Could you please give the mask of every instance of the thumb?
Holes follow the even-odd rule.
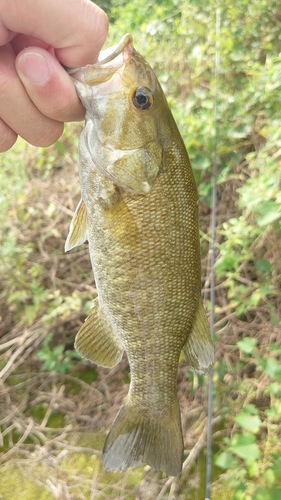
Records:
[[[19,53],[16,59],[16,70],[29,96],[32,101],[42,114],[54,120],[62,122],[80,120],[84,117],[85,111],[78,97],[72,81],[70,77],[53,55],[43,48],[37,47],[30,47]]]

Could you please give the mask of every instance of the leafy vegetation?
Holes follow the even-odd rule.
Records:
[[[277,1],[241,0],[235,4],[218,0],[203,4],[198,0],[169,0],[129,2],[125,0],[112,0],[104,5],[111,19],[108,45],[115,43],[127,30],[133,34],[136,49],[153,65],[166,93],[189,152],[200,194],[200,213],[202,244],[202,267],[205,302],[209,306],[210,271],[208,250],[212,167],[217,134],[218,175],[216,279],[216,362],[214,372],[214,457],[212,498],[240,500],[278,500],[281,493],[281,448],[279,439],[281,428],[281,286],[281,186],[280,59],[281,45],[279,5]],[[127,390],[128,370],[126,359],[115,369],[109,372],[81,362],[73,351],[74,336],[89,310],[96,292],[86,245],[65,255],[63,249],[71,216],[79,199],[76,165],[79,126],[67,126],[62,139],[50,148],[33,148],[19,140],[14,148],[1,156],[0,183],[0,312],[2,320],[0,333],[2,340],[0,366],[4,405],[0,404],[0,420],[3,447],[0,492],[5,498],[9,496],[9,482],[4,477],[20,477],[27,491],[26,498],[93,498],[150,498],[171,498],[200,500],[204,494],[204,449],[206,441],[206,380],[194,374],[181,360],[179,371],[179,392],[186,448],[185,468],[180,478],[171,482],[162,475],[142,467],[117,476],[101,472],[99,456],[105,433]],[[219,74],[214,73],[216,46],[220,56]],[[216,9],[220,10],[220,34],[216,35]],[[214,100],[217,96],[217,125],[214,120]],[[75,490],[75,479],[82,488]]]
[[[241,351],[241,364],[246,369],[252,364],[259,373],[259,379],[258,400],[256,388],[253,391],[253,380],[246,379],[238,385],[238,389],[243,399],[243,405],[234,418],[235,424],[230,437],[225,437],[220,451],[215,458],[216,465],[228,472],[226,476],[228,483],[235,489],[234,500],[245,500],[252,498],[267,498],[271,500],[276,498],[281,494],[280,467],[281,446],[278,438],[281,413],[280,395],[281,391],[281,368],[278,361],[281,351],[280,346],[275,343],[267,345],[263,356],[255,338],[245,337],[236,343]],[[266,488],[266,496],[261,496]]]

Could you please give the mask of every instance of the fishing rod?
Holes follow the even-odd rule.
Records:
[[[210,283],[210,300],[211,304],[210,325],[211,336],[214,340],[215,308],[215,272],[214,268],[215,262],[216,225],[217,188],[217,183],[216,183],[218,167],[218,81],[220,66],[220,46],[219,42],[221,21],[220,10],[217,6],[216,11],[216,27],[215,32],[216,36],[215,49],[215,68],[214,77],[215,81],[214,96],[214,126],[215,130],[214,141],[214,149],[212,175],[212,195],[211,228],[211,242],[209,251],[210,257],[211,276]],[[213,405],[213,395],[214,391],[213,376],[213,368],[212,368],[209,375],[208,398],[207,436],[206,463],[205,500],[211,500],[211,487],[212,465],[212,427]]]

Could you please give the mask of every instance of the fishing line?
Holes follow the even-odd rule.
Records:
[[[215,49],[215,65],[214,78],[215,82],[214,93],[214,127],[215,131],[214,136],[214,150],[213,157],[212,180],[212,200],[211,223],[211,242],[209,251],[210,257],[211,276],[210,283],[210,299],[211,305],[210,324],[210,328],[212,339],[214,338],[214,331],[215,315],[214,311],[215,307],[215,273],[214,269],[215,261],[216,224],[217,187],[216,178],[217,180],[218,162],[218,81],[220,66],[220,46],[219,42],[220,32],[220,26],[221,22],[220,17],[220,10],[217,6],[216,11],[216,27],[215,32],[216,36]],[[211,487],[212,465],[212,427],[213,405],[213,394],[214,390],[213,383],[213,369],[211,369],[209,376],[208,399],[207,435],[206,462],[205,500],[211,500]]]

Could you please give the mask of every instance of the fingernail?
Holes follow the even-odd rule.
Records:
[[[26,79],[33,84],[38,85],[45,83],[48,79],[49,75],[49,66],[48,62],[42,55],[34,53],[23,53],[18,59],[17,67],[19,71],[23,76]]]

